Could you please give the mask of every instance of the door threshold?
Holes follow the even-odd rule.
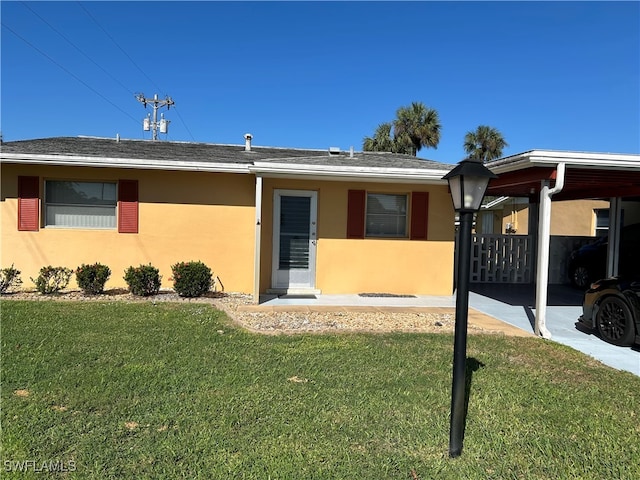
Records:
[[[322,290],[317,289],[309,288],[271,288],[266,291],[267,294],[284,295],[320,295]]]

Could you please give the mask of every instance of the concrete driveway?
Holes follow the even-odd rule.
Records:
[[[595,332],[586,331],[576,324],[582,312],[583,293],[569,286],[559,285],[549,285],[546,325],[552,335],[551,340],[571,347],[597,359],[608,366],[640,376],[640,349],[636,347],[618,347],[607,343],[600,339]],[[533,332],[535,315],[535,291],[533,285],[475,284],[471,286],[469,303],[472,308],[523,329]]]

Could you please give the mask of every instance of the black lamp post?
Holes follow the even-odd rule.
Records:
[[[461,162],[443,178],[448,180],[455,211],[459,213],[460,221],[458,247],[458,266],[454,347],[450,434],[449,456],[453,458],[460,456],[462,449],[465,417],[466,355],[469,285],[470,268],[471,236],[473,216],[479,209],[487,188],[490,179],[498,177],[478,161],[466,159]]]

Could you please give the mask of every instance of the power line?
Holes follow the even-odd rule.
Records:
[[[190,130],[186,124],[179,111],[176,106],[174,108],[184,127],[186,129],[190,136],[193,141],[196,141],[193,135]]]
[[[87,83],[75,74],[55,60],[50,56],[30,42],[7,25],[2,23],[3,28],[4,27],[25,43],[75,79],[108,103],[137,123],[139,122],[132,116]],[[20,2],[44,23],[74,48],[128,92],[135,95],[131,90],[95,61],[87,54],[78,47],[68,38],[24,2]],[[107,31],[97,21],[80,2],[77,2],[85,12],[111,40],[146,78],[157,86],[153,81],[135,62]],[[195,142],[194,137],[180,113],[176,108],[176,112],[186,130]]]
[[[88,55],[84,52],[63,34],[54,27],[45,19],[36,12],[25,2],[21,2],[23,6],[27,8],[44,23],[49,26],[49,27],[66,41],[73,47],[107,75],[113,80],[130,93],[133,94],[135,93],[127,87],[121,82],[116,78],[108,71],[96,62]]]
[[[163,90],[146,74],[128,54],[116,41],[106,30],[91,14],[82,4],[81,2],[77,2],[78,4],[93,21],[118,48],[131,62],[159,91]]]
[[[37,47],[31,43],[4,23],[1,23],[2,26],[12,33],[26,44],[35,50],[57,66],[75,79],[115,108],[126,115],[138,124],[140,122],[132,116],[95,89],[88,84],[76,75],[70,71]]]
[[[84,11],[92,20],[105,34],[131,62],[157,89],[159,91],[163,91],[142,69],[120,45],[116,41],[107,31],[97,20],[84,6],[81,2],[77,2],[78,4]],[[176,107],[175,110],[183,125],[193,140],[195,141],[194,137],[180,113]]]

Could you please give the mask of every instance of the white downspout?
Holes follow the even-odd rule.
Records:
[[[536,335],[540,335],[544,338],[551,338],[551,334],[546,327],[546,310],[548,298],[548,286],[549,264],[551,209],[551,196],[563,190],[565,179],[565,163],[558,163],[556,171],[556,180],[554,188],[549,188],[549,180],[542,181],[540,196],[537,271],[536,303],[535,330]]]
[[[254,276],[253,299],[255,304],[259,304],[260,282],[261,245],[261,225],[262,201],[263,179],[260,175],[256,175],[255,198],[255,227],[254,250]]]

